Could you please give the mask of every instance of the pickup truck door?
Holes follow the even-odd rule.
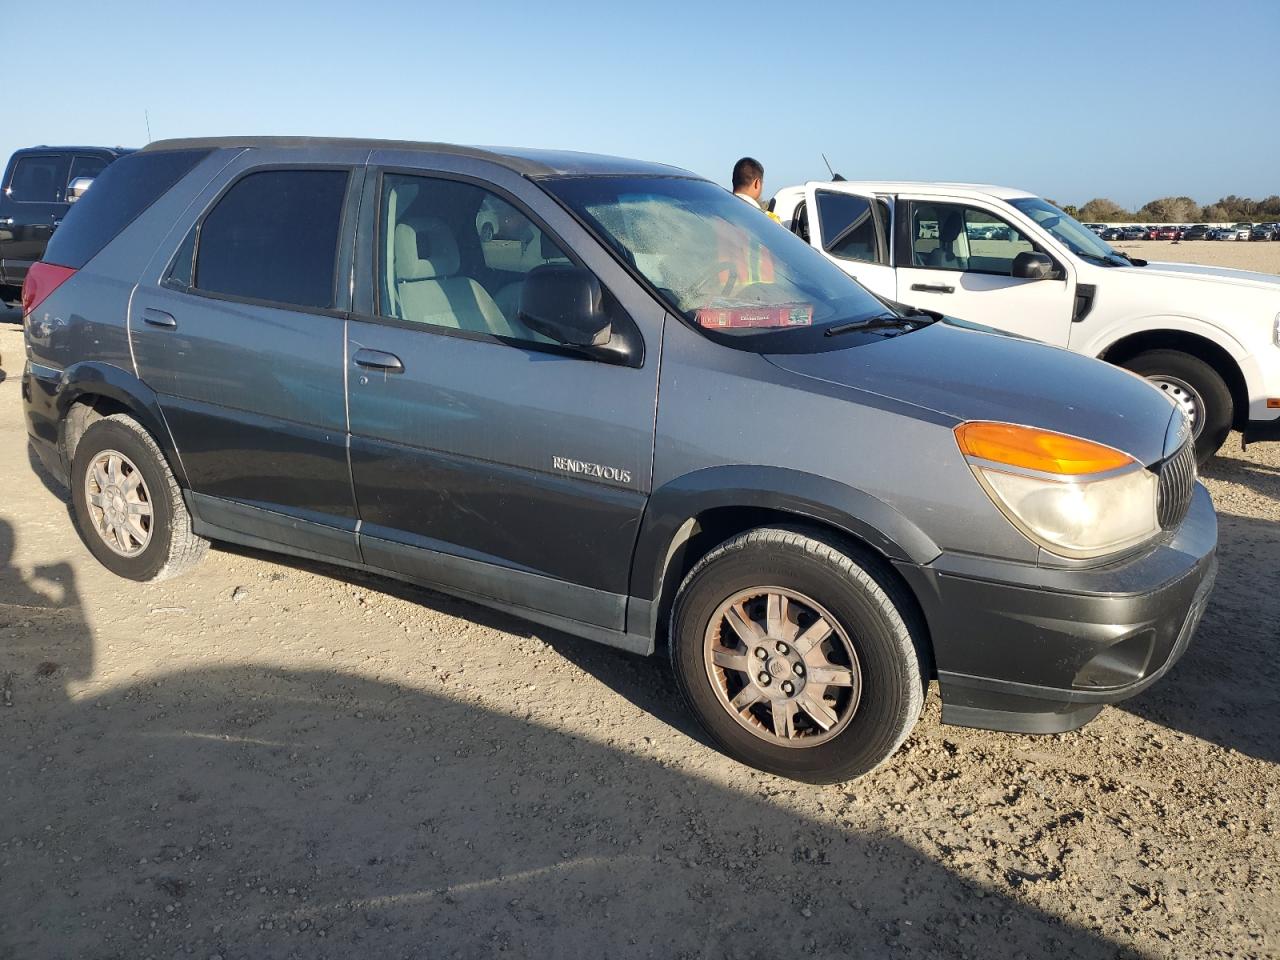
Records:
[[[810,183],[805,185],[805,197],[793,215],[792,229],[870,291],[886,299],[899,300],[895,273],[892,264],[892,201],[841,183]]]
[[[897,267],[899,301],[1060,346],[1067,346],[1074,303],[1075,278],[1072,264],[1039,241],[1032,230],[996,204],[977,199],[936,196],[899,196],[895,260]],[[1013,260],[1019,253],[1031,251],[1045,253],[1055,262],[1055,279],[1029,280],[1012,277]]]
[[[0,195],[0,282],[19,287],[23,282],[30,264],[41,259],[53,231],[66,212],[65,193],[70,157],[67,153],[18,153],[10,164]]]

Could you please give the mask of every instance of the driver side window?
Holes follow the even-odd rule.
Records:
[[[1011,276],[1014,259],[1021,253],[1035,251],[1035,245],[1014,227],[993,213],[974,207],[956,204],[930,203],[912,203],[911,223],[912,265],[921,268]]]

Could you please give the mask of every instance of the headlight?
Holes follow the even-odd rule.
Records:
[[[1092,558],[1120,551],[1149,539],[1160,530],[1157,514],[1158,478],[1126,453],[1088,440],[1014,424],[976,421],[961,424],[954,429],[957,441],[981,485],[1004,515],[1029,539],[1054,554],[1074,558]]]

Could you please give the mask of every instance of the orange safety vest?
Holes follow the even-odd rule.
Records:
[[[718,260],[729,266],[719,272],[719,278],[725,289],[759,283],[775,283],[774,262],[770,251],[744,232],[723,221],[716,222]]]

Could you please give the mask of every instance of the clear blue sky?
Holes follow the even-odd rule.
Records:
[[[1280,0],[1193,2],[882,2],[685,2],[596,3],[370,0],[359,2],[43,2],[0,0],[0,27],[9,56],[0,155],[37,143],[143,144],[147,109],[153,137],[249,133],[348,135],[580,149],[671,162],[723,182],[738,155],[753,154],[766,166],[766,192],[824,174],[821,151],[849,178],[974,179],[1023,187],[1071,204],[1102,194],[1130,207],[1159,196],[1185,193],[1204,203],[1230,193],[1259,197],[1280,192]]]

